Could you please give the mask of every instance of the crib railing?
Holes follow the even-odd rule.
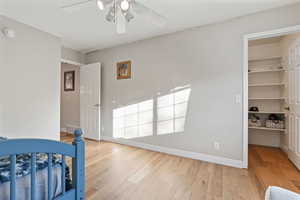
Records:
[[[37,193],[36,188],[37,181],[36,178],[37,169],[36,168],[37,153],[46,153],[48,157],[48,185],[48,195],[47,193],[48,200],[83,200],[85,196],[85,179],[84,181],[85,173],[85,168],[84,170],[85,162],[85,147],[84,142],[82,138],[82,132],[80,128],[74,131],[75,139],[72,144],[68,144],[56,141],[39,139],[17,139],[7,140],[0,143],[0,157],[5,156],[10,156],[10,200],[17,200],[16,187],[16,156],[20,154],[31,154],[31,163],[30,161],[31,169],[31,200],[36,200]],[[57,197],[53,197],[53,185],[52,187],[53,176],[52,178],[53,173],[52,162],[53,154],[58,154],[62,155],[61,188],[61,194]],[[66,170],[66,157],[72,157],[72,181],[73,185],[72,189],[66,191],[66,176],[65,178]]]

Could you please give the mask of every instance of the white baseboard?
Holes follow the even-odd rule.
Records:
[[[67,132],[67,128],[60,128],[60,132]]]
[[[299,171],[300,169],[300,157],[298,156],[293,152],[289,150],[288,151],[288,155],[290,160],[292,160],[294,164],[298,169]]]
[[[63,132],[73,134],[75,130],[75,129],[80,128],[79,126],[71,124],[66,124],[65,127],[61,127],[60,131]]]
[[[282,151],[283,151],[287,154],[288,154],[288,150],[289,151],[287,146],[285,145],[283,145],[280,147]]]
[[[201,153],[199,153],[187,151],[159,146],[148,144],[130,140],[122,139],[117,139],[107,136],[101,136],[101,140],[106,141],[132,146],[145,149],[163,153],[194,159],[213,163],[223,165],[239,168],[243,168],[243,165],[241,160],[235,160],[222,157],[214,156]]]

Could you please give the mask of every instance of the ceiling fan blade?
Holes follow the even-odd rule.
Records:
[[[115,12],[116,8],[115,10],[115,6],[111,6],[111,7],[108,12],[106,16],[106,20],[109,22],[116,23]]]
[[[61,8],[65,11],[70,13],[81,10],[82,9],[88,5],[90,3],[96,0],[84,0],[82,1],[81,1],[74,3],[66,5],[62,5]]]
[[[122,34],[126,33],[126,29],[127,21],[122,12],[121,9],[117,9],[116,22],[116,26],[117,32],[118,34]]]
[[[113,2],[115,0],[101,0],[104,6],[104,8],[105,8]]]
[[[132,3],[132,7],[133,11],[137,14],[142,15],[144,16],[154,24],[160,27],[164,27],[166,24],[167,20],[166,18],[155,11],[136,1],[133,1]]]
[[[69,4],[61,6],[61,8],[67,12],[71,12],[70,13],[80,10],[89,5],[89,4],[94,2],[96,5],[97,1],[98,0],[81,0],[83,1],[76,2],[72,4]],[[112,0],[101,0],[102,3],[104,7],[105,8],[114,1]]]

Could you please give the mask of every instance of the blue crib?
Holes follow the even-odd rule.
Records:
[[[10,200],[14,200],[18,199],[16,192],[16,156],[22,154],[30,154],[30,193],[31,200],[37,200],[37,168],[36,170],[37,153],[43,153],[47,154],[48,163],[47,172],[48,181],[47,186],[48,187],[46,196],[48,200],[84,200],[85,198],[85,146],[82,137],[82,132],[80,128],[74,131],[75,138],[72,144],[68,144],[56,141],[40,139],[9,139],[0,142],[0,157],[9,156],[10,160],[10,184]],[[61,193],[55,197],[53,195],[52,175],[53,171],[52,164],[52,158],[54,154],[61,155]],[[72,157],[72,187],[66,192],[66,157]]]

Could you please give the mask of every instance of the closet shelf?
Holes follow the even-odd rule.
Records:
[[[278,111],[274,112],[268,111],[261,111],[257,112],[253,111],[248,111],[248,113],[252,113],[263,114],[286,114],[286,112],[282,112]]]
[[[259,87],[274,86],[283,86],[286,84],[282,83],[262,83],[260,84],[250,84],[247,86],[252,87]]]
[[[256,129],[260,130],[275,131],[279,131],[284,132],[287,130],[285,129],[278,129],[274,128],[260,127],[253,127],[249,126],[249,129]]]
[[[260,73],[271,72],[281,72],[286,70],[282,69],[266,69],[264,70],[257,70],[249,71],[248,74]]]
[[[249,62],[254,61],[262,61],[267,60],[280,59],[283,57],[279,56],[273,56],[273,57],[259,58],[251,58],[248,60]]]
[[[249,98],[249,100],[285,100],[285,98],[283,97],[275,97],[271,98]]]

